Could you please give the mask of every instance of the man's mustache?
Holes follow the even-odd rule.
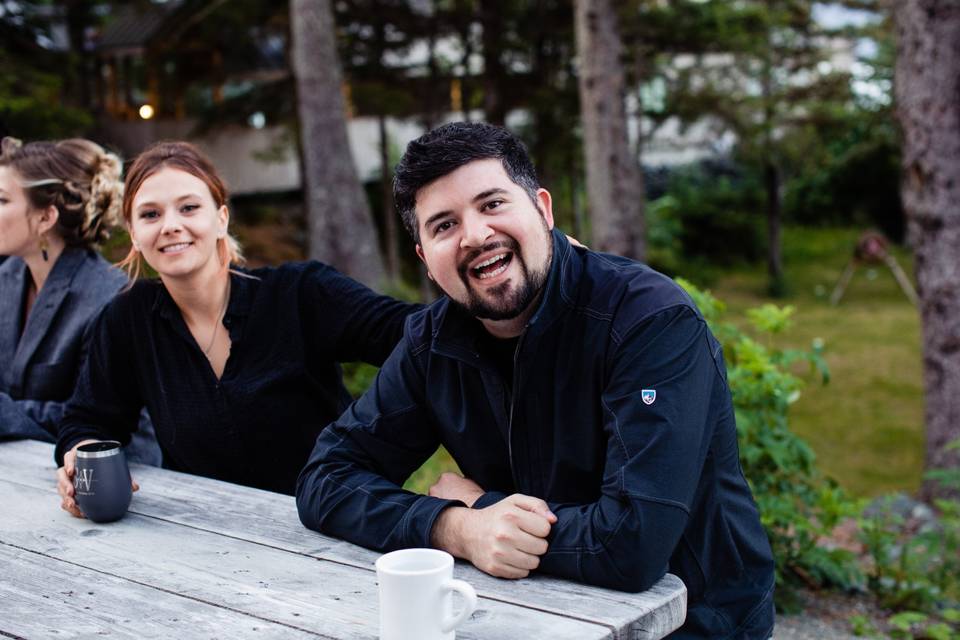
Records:
[[[507,239],[505,240],[500,240],[489,243],[478,249],[474,249],[467,253],[458,266],[458,270],[461,276],[465,276],[469,267],[467,266],[483,253],[497,249],[505,249],[515,253],[519,253],[519,245],[514,239]]]

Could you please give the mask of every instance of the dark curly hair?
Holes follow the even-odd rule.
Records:
[[[495,158],[500,160],[508,177],[526,192],[536,206],[539,184],[534,166],[522,141],[506,129],[485,123],[454,122],[441,126],[410,142],[395,171],[393,187],[395,204],[405,226],[415,241],[419,243],[419,232],[415,209],[417,192],[432,182],[475,160]]]

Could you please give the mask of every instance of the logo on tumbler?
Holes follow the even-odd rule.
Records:
[[[94,471],[94,469],[78,469],[76,472],[75,487],[78,492],[88,493],[92,490],[92,486]]]

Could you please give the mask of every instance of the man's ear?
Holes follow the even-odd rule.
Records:
[[[537,190],[536,196],[539,208],[546,222],[548,229],[554,229],[554,219],[552,209],[552,195],[545,189],[541,188]]]
[[[421,261],[422,261],[426,267],[427,265],[425,258],[421,245],[418,242],[415,246],[415,250],[416,254]],[[428,267],[427,268],[427,276],[431,281],[435,281],[433,276]]]

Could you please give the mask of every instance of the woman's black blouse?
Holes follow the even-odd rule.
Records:
[[[185,323],[182,314],[160,281],[141,281],[112,301],[91,328],[89,354],[60,427],[56,456],[61,465],[63,454],[83,438],[109,438],[127,442],[136,428],[141,407],[146,406],[152,418],[166,468],[288,494],[294,493],[295,483],[320,431],[341,414],[352,399],[342,384],[339,362],[358,361],[381,365],[401,338],[405,317],[421,307],[380,295],[323,263],[306,262],[231,274],[230,298],[223,322],[233,345],[219,381]]]

